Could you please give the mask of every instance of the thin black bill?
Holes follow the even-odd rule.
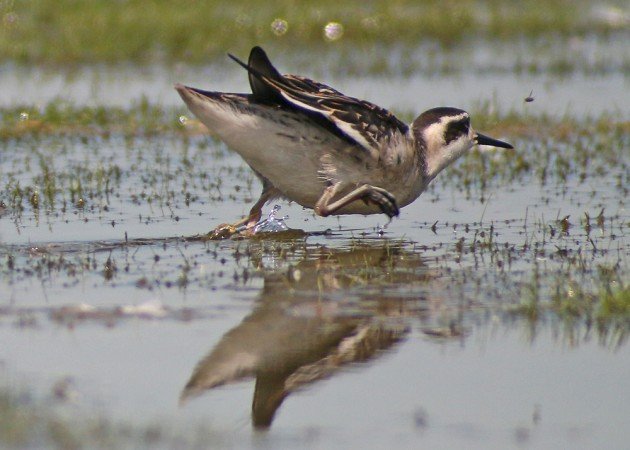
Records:
[[[504,148],[512,149],[514,148],[511,144],[495,139],[489,137],[479,133],[477,133],[477,145],[486,145]]]

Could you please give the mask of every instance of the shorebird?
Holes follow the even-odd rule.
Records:
[[[262,192],[247,217],[232,225],[220,225],[211,234],[216,237],[226,237],[244,227],[251,230],[260,219],[264,204],[276,198],[285,198],[313,210],[318,216],[385,213],[390,219],[399,215],[399,209],[413,202],[439,173],[475,145],[487,145],[513,149],[511,144],[488,137],[473,130],[468,112],[452,107],[438,107],[423,112],[408,126],[387,110],[367,101],[347,96],[327,85],[301,76],[280,74],[260,47],[253,47],[246,63],[231,55],[227,55],[248,71],[251,94],[213,92],[177,84],[175,88],[194,115],[210,130],[241,156],[262,181]]]

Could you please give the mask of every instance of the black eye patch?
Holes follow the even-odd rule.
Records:
[[[459,136],[468,134],[470,125],[470,119],[467,117],[457,121],[449,123],[444,137],[447,145],[451,142],[459,137]]]

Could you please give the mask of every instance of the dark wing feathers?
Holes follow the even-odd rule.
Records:
[[[250,85],[255,99],[263,103],[277,103],[281,98],[277,91],[268,85],[260,76],[281,80],[282,76],[271,63],[266,54],[260,47],[254,47],[250,53],[247,66],[243,65],[240,61],[236,59],[231,55],[230,56],[247,69]]]
[[[334,95],[343,96],[342,93],[327,85],[310,79],[308,78],[296,75],[284,74],[286,75],[281,76],[294,87],[303,91],[306,92],[325,95]]]
[[[387,110],[369,102],[345,95],[327,85],[297,75],[282,75],[276,70],[260,47],[253,47],[248,64],[244,63],[232,55],[228,55],[249,72],[250,83],[255,100],[286,105],[298,109],[335,134],[358,146],[376,155],[381,141],[388,138],[392,133],[397,131],[404,134],[408,131],[408,127]]]

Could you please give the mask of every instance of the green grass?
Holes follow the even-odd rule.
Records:
[[[507,242],[501,238],[501,224],[484,224],[464,224],[465,230],[453,244],[455,262],[474,256],[480,260],[485,259],[502,274],[526,266],[526,278],[517,295],[523,298],[518,312],[533,320],[543,318],[551,309],[559,317],[597,324],[598,329],[625,333],[628,328],[629,286],[621,274],[627,273],[627,262],[621,257],[621,271],[596,267],[602,260],[614,266],[616,242],[628,233],[630,225],[621,208],[630,193],[630,162],[627,151],[630,146],[630,123],[607,114],[579,119],[569,116],[555,117],[499,111],[483,106],[472,112],[475,127],[515,144],[515,150],[495,152],[471,151],[439,180],[442,187],[449,186],[485,203],[493,191],[531,184],[544,188],[540,202],[563,195],[568,203],[585,202],[578,215],[569,216],[522,218],[502,226],[510,228],[524,221],[521,240]],[[183,107],[162,107],[143,100],[127,108],[87,107],[56,101],[37,109],[25,106],[0,109],[0,145],[6,157],[1,169],[0,201],[4,206],[6,223],[34,220],[51,221],[120,219],[107,211],[131,205],[144,215],[137,220],[146,221],[146,214],[176,217],[190,209],[204,211],[221,201],[253,201],[257,193],[252,172],[247,167],[226,165],[226,147],[208,138],[205,130]],[[91,270],[72,260],[59,261],[60,270],[72,274]],[[0,260],[0,271],[9,277],[15,276],[13,256]],[[603,207],[583,200],[597,198],[609,188],[613,199]],[[181,280],[170,279],[172,286],[190,282],[188,271],[181,269]],[[44,273],[51,261],[43,260],[28,273]],[[116,276],[114,265],[105,265],[104,274]],[[579,185],[577,197],[571,195],[577,181]],[[597,275],[598,285],[589,284],[592,277]],[[554,261],[534,265],[537,259]],[[429,200],[437,201],[430,190]]]
[[[126,108],[97,106],[98,107],[78,106],[59,100],[53,101],[39,109],[26,105],[0,109],[0,140],[28,137],[34,138],[48,136],[96,136],[107,137],[113,134],[128,136],[148,136],[179,132],[184,133],[186,129],[179,118],[183,114],[189,115],[184,107],[178,108],[163,108],[156,104],[152,104],[146,99],[142,99]],[[191,132],[196,128],[193,121],[187,129]]]
[[[227,50],[244,54],[253,44],[269,45],[280,49],[344,47],[372,51],[375,45],[408,44],[414,45],[433,40],[444,46],[454,46],[472,37],[510,39],[525,37],[551,37],[613,32],[624,26],[592,16],[591,2],[526,0],[521,2],[505,2],[497,0],[428,1],[398,0],[378,2],[320,0],[316,3],[276,0],[252,2],[237,0],[231,2],[205,1],[132,0],[123,2],[104,0],[79,1],[75,0],[0,1],[0,58],[27,63],[50,63],[57,64],[130,61],[137,63],[152,61],[206,63]],[[331,22],[339,22],[343,28],[342,37],[332,42],[324,36],[324,27]],[[274,32],[271,25],[277,18],[285,21],[285,33]]]
[[[107,137],[111,135],[136,136],[185,135],[196,135],[208,132],[185,107],[166,107],[150,102],[146,97],[125,107],[81,106],[61,100],[54,100],[39,108],[28,105],[22,105],[0,108],[0,140],[28,137],[33,138],[49,136],[94,136]],[[539,136],[575,145],[580,140],[594,136],[602,136],[605,141],[599,143],[600,149],[622,147],[629,145],[630,121],[621,120],[607,113],[594,117],[578,119],[569,115],[552,117],[544,114],[535,116],[514,111],[501,112],[488,103],[470,111],[474,119],[474,126],[488,134],[501,134],[505,136],[526,138],[531,141],[537,141]],[[413,113],[394,111],[404,121],[414,120]],[[617,142],[622,145],[616,146],[609,145]]]
[[[194,159],[220,158],[225,149],[207,138],[207,130],[182,107],[164,107],[142,100],[126,108],[78,106],[56,100],[39,109],[23,106],[0,109],[0,145],[13,153],[17,145],[20,149],[11,166],[8,162],[3,168],[0,199],[13,213],[20,214],[24,211],[43,212],[96,209],[100,210],[118,198],[121,180],[136,179],[146,188],[134,195],[133,202],[148,202],[161,207],[185,195],[180,201],[187,205],[198,200],[198,196],[191,193],[194,183],[205,187],[212,199],[221,194],[220,178],[211,184],[208,174],[198,169],[208,164]],[[503,137],[516,145],[516,150],[489,154],[474,150],[448,170],[450,175],[441,179],[440,183],[466,193],[466,198],[477,198],[484,203],[492,189],[511,184],[516,180],[534,180],[541,185],[557,183],[564,185],[577,175],[581,180],[599,180],[604,176],[614,180],[621,195],[628,196],[630,166],[625,150],[630,144],[630,122],[616,120],[608,114],[584,119],[525,115],[514,112],[498,113],[483,107],[472,112],[476,127],[491,135]],[[126,167],[102,151],[103,144],[125,147],[130,166]],[[87,148],[85,158],[62,163],[75,145]],[[251,192],[251,179],[247,178],[242,187]],[[587,226],[595,226],[600,219],[593,217]],[[98,164],[93,162],[90,155],[97,157]],[[403,119],[410,119],[410,114],[403,114]],[[553,227],[562,232],[560,224]]]
[[[561,335],[572,345],[577,345],[583,340],[588,340],[592,329],[601,344],[617,349],[624,344],[630,335],[630,285],[627,281],[627,270],[621,265],[602,264],[592,267],[581,260],[579,264],[571,263],[552,274],[542,274],[538,263],[534,264],[530,279],[521,284],[521,302],[513,309],[517,315],[528,320],[535,335],[535,328],[544,323],[548,326],[562,329]]]

